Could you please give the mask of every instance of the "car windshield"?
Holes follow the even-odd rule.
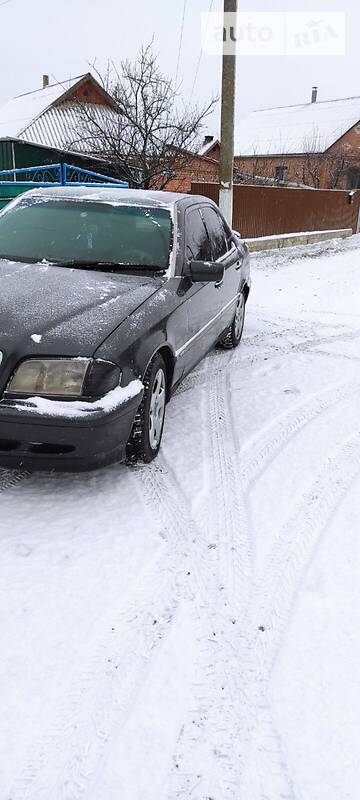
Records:
[[[32,197],[23,200],[12,208],[0,214],[0,258],[29,262],[52,262],[66,266],[97,266],[106,265],[151,270],[164,270],[168,268],[172,233],[172,222],[169,210],[143,206],[119,205],[86,200],[62,200]]]

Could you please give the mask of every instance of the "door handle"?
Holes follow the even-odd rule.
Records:
[[[235,268],[237,271],[241,268],[242,264],[241,260],[240,262],[239,260],[236,264]]]
[[[215,289],[220,289],[223,285],[224,281],[222,278],[222,280],[214,284]]]

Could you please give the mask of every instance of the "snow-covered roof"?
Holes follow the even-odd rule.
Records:
[[[48,109],[23,131],[21,139],[30,143],[34,143],[47,147],[54,147],[60,150],[72,151],[78,153],[92,153],[101,148],[101,142],[97,141],[96,130],[96,121],[102,129],[105,123],[117,127],[118,119],[116,112],[108,106],[100,104],[81,104],[81,108],[72,102],[64,101],[55,106]],[[89,134],[93,129],[93,136]]]
[[[6,102],[0,109],[0,138],[23,138],[23,135],[32,123],[66,92],[78,83],[85,76],[80,76],[70,80],[48,86],[29,93],[20,95]]]
[[[326,101],[254,111],[238,123],[235,138],[235,153],[239,156],[295,154],[301,154],[307,152],[324,152],[342,136],[360,121],[360,97],[352,97],[335,100]]]
[[[6,138],[17,139],[42,146],[79,153],[88,153],[96,150],[95,133],[93,137],[89,137],[89,124],[86,130],[86,135],[81,136],[81,131],[84,127],[84,122],[86,118],[86,109],[89,109],[89,119],[95,122],[93,129],[96,131],[96,122],[103,126],[105,120],[110,125],[117,125],[118,119],[116,112],[106,101],[86,104],[82,103],[81,110],[73,100],[67,99],[67,92],[88,76],[82,75],[70,80],[54,84],[26,94],[21,95],[7,102],[0,110],[0,138]]]
[[[207,141],[198,151],[198,155],[203,156],[205,156],[212,148],[215,144],[219,143],[219,141],[216,137],[212,137],[211,141]]]

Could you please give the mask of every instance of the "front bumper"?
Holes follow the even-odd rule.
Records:
[[[93,410],[89,402],[89,409],[78,418],[53,416],[37,412],[29,401],[0,400],[0,466],[37,470],[56,469],[66,471],[90,470],[111,463],[124,460],[126,453],[126,446],[143,393],[141,392],[109,412],[98,408]]]

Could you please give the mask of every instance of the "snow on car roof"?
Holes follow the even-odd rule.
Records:
[[[178,201],[186,197],[193,198],[183,194],[161,191],[156,191],[136,189],[123,189],[110,186],[108,187],[98,187],[95,185],[91,187],[80,186],[52,187],[33,189],[26,193],[26,197],[34,196],[37,197],[41,196],[45,198],[58,198],[96,201],[118,205],[144,205],[156,208],[167,208],[171,209]]]
[[[236,132],[235,153],[239,156],[299,154],[310,152],[323,153],[342,136],[360,121],[360,97],[350,97],[336,100],[324,101],[284,107],[272,108],[254,111],[241,121]]]

